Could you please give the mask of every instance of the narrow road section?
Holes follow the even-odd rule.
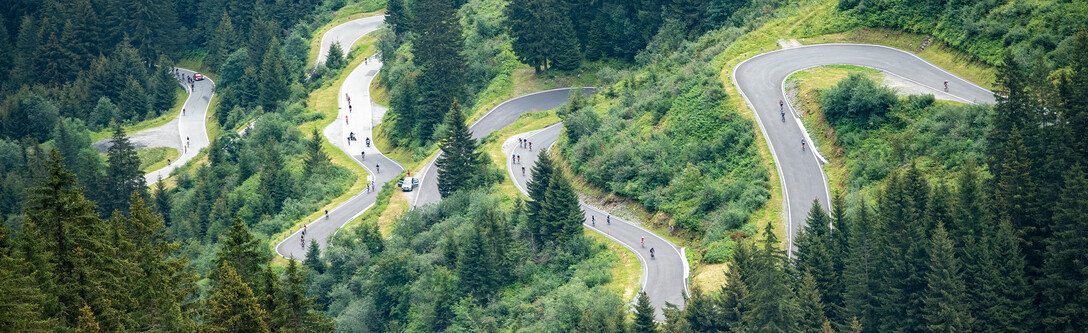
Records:
[[[367,170],[373,185],[369,191],[364,190],[331,210],[327,214],[314,221],[308,221],[305,227],[287,237],[276,246],[277,253],[282,257],[303,260],[310,242],[317,242],[321,249],[327,248],[329,239],[344,225],[357,217],[375,204],[378,193],[385,184],[393,179],[404,169],[401,165],[381,154],[372,142],[368,148],[366,140],[373,137],[372,132],[373,126],[380,123],[380,116],[373,112],[379,108],[372,100],[368,92],[371,83],[381,68],[379,57],[371,57],[349,73],[338,94],[338,115],[334,122],[325,128],[323,132],[327,140],[350,156],[357,163]],[[331,41],[348,41],[342,44],[346,53],[354,42],[363,36],[378,29],[384,16],[374,16],[352,21],[331,29],[322,39],[322,55],[318,62],[323,62]],[[356,140],[348,140],[352,136]]]
[[[822,164],[827,162],[813,147],[813,142],[785,96],[784,85],[786,78],[794,72],[818,66],[841,64],[862,66],[878,69],[935,90],[943,90],[945,80],[949,85],[948,93],[964,103],[993,103],[995,99],[992,92],[936,66],[911,53],[885,46],[852,44],[820,44],[778,50],[759,55],[743,61],[733,69],[733,82],[752,110],[772,153],[782,186],[788,247],[794,251],[793,240],[804,224],[813,200],[818,200],[825,211],[831,212],[829,186]],[[786,100],[785,110],[787,117],[783,121],[778,103]],[[802,149],[801,141],[806,141],[807,149]]]

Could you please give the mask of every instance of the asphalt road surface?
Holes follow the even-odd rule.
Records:
[[[582,226],[607,236],[630,250],[638,257],[642,267],[641,289],[647,293],[655,310],[655,316],[658,321],[664,321],[663,309],[668,301],[682,308],[685,303],[684,296],[687,292],[688,264],[682,248],[639,226],[614,216],[609,219],[607,213],[595,207],[580,203],[586,219]],[[527,196],[527,184],[531,177],[531,168],[536,163],[541,147],[551,147],[557,140],[563,127],[561,123],[537,131],[515,135],[504,143],[503,150],[507,159],[507,169],[519,190]],[[518,137],[532,142],[532,149],[518,145]],[[511,157],[515,154],[520,155],[520,163],[515,163]],[[652,247],[656,254],[651,258],[649,251]]]
[[[367,170],[373,178],[373,189],[369,191],[364,190],[328,212],[328,216],[309,221],[305,228],[294,233],[277,245],[276,250],[280,256],[304,260],[306,249],[311,241],[317,241],[321,249],[325,249],[329,238],[337,232],[342,226],[372,207],[381,188],[403,170],[402,166],[381,154],[372,143],[368,148],[365,140],[372,137],[372,128],[380,121],[380,117],[375,117],[374,111],[377,107],[369,96],[369,86],[382,66],[379,57],[372,57],[351,71],[341,88],[338,97],[340,110],[336,120],[322,131],[327,139]],[[349,22],[331,29],[322,39],[323,48],[319,62],[323,61],[331,40],[345,41],[353,43],[364,35],[378,29],[384,16],[374,16]],[[354,134],[356,141],[348,141],[349,134]],[[350,44],[344,43],[345,52],[350,49]]]
[[[830,211],[828,182],[821,166],[823,159],[812,148],[810,139],[787,101],[785,122],[783,122],[778,102],[785,99],[783,85],[789,74],[816,66],[839,64],[857,65],[879,69],[885,72],[937,90],[942,90],[945,79],[949,82],[949,94],[963,102],[974,103],[994,103],[994,93],[952,74],[910,53],[884,46],[847,44],[822,44],[779,50],[755,56],[734,67],[733,80],[753,111],[773,155],[783,189],[788,245],[793,250],[793,238],[803,226],[814,199],[818,200],[825,211]],[[807,146],[807,150],[800,149],[803,137]]]
[[[209,77],[195,83],[191,86],[187,83],[178,82],[190,93],[183,106],[184,112],[180,112],[174,120],[162,126],[128,134],[132,143],[136,148],[169,147],[178,150],[179,156],[163,168],[145,174],[146,183],[150,185],[161,179],[167,178],[174,169],[183,165],[193,158],[210,143],[206,128],[206,121],[207,110],[214,92],[214,84]],[[100,152],[104,152],[110,144],[111,139],[103,139],[93,144]],[[196,72],[179,68],[179,73],[185,77],[190,77]]]

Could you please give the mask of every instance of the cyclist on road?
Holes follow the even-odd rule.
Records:
[[[375,165],[376,171],[376,173],[380,173],[380,165],[378,164]]]
[[[944,88],[945,92],[948,92],[949,88],[948,82],[949,83],[946,79],[944,82]]]
[[[655,252],[654,248],[651,248],[649,252],[650,252],[651,256],[651,258],[654,258],[655,256]]]
[[[365,151],[361,151],[361,154],[360,159],[364,159],[365,157]]]
[[[369,137],[367,137],[366,140],[366,146],[369,147],[370,147],[371,141]]]
[[[327,219],[329,218],[329,214],[327,208],[325,211],[325,218]]]
[[[641,237],[641,244],[643,248],[645,244],[645,237]]]
[[[591,222],[594,227],[595,225],[595,216],[591,216]]]
[[[610,215],[609,213],[606,217],[606,223],[610,225]]]
[[[803,152],[805,149],[805,143],[806,145],[805,139],[802,138],[801,141],[801,145]]]
[[[784,100],[780,100],[780,110],[784,110]]]

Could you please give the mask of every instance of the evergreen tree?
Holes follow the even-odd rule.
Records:
[[[889,177],[878,200],[879,208],[876,227],[874,231],[874,274],[877,280],[875,284],[878,288],[873,291],[878,304],[871,318],[880,318],[873,329],[881,331],[897,330],[920,331],[925,330],[925,323],[921,313],[923,296],[926,285],[925,275],[927,271],[926,234],[922,223],[929,190],[917,169],[912,166],[905,171],[895,173]],[[870,326],[863,320],[862,325]]]
[[[181,331],[194,329],[195,325],[184,309],[190,306],[185,303],[196,293],[196,276],[184,270],[187,265],[185,257],[177,258],[170,258],[179,245],[166,242],[161,217],[151,211],[139,193],[133,193],[128,218],[123,219],[125,240],[131,243],[127,256],[130,261],[136,263],[138,268],[128,275],[136,282],[131,294],[138,307],[134,313],[136,327],[145,330],[163,329],[169,331]]]
[[[397,38],[401,37],[407,32],[412,30],[411,25],[412,19],[404,0],[388,0],[386,6],[386,16],[384,23],[391,28],[391,30]]]
[[[333,42],[328,50],[325,62],[326,67],[333,70],[337,70],[341,68],[346,65],[344,56],[344,52],[339,42]]]
[[[555,42],[552,46],[552,54],[550,58],[551,64],[555,69],[566,71],[571,71],[579,68],[581,64],[581,54],[576,36],[569,18],[565,16],[561,16],[558,21],[555,32]]]
[[[939,223],[933,233],[930,243],[930,251],[929,269],[926,274],[927,286],[925,290],[923,313],[926,323],[926,327],[929,331],[940,332],[953,332],[968,331],[974,326],[974,319],[970,313],[959,261],[955,256],[954,247],[943,226]]]
[[[1088,265],[1083,254],[1088,253],[1088,235],[1084,231],[1084,221],[1088,220],[1088,181],[1084,174],[1084,168],[1078,164],[1067,172],[1064,186],[1052,222],[1053,234],[1046,242],[1045,263],[1036,286],[1041,294],[1040,306],[1042,314],[1042,322],[1047,332],[1075,332],[1088,326],[1088,283]]]
[[[221,17],[213,35],[207,44],[208,56],[204,58],[206,65],[213,67],[221,65],[233,51],[237,48],[238,38],[237,33],[230,17],[225,11]]]
[[[308,178],[315,174],[324,174],[328,167],[330,162],[330,159],[328,155],[323,149],[323,139],[316,127],[312,131],[310,140],[306,142],[307,154],[304,163],[304,168],[305,177]]]
[[[964,281],[978,280],[965,286],[975,289],[967,292],[978,330],[990,332],[1002,331],[1009,332],[1037,332],[1037,314],[1032,313],[1034,297],[1025,274],[1025,261],[1020,249],[1020,240],[1010,222],[1006,218],[992,232],[988,232],[983,241],[983,245],[973,249],[975,257],[979,258],[971,274],[964,274]]]
[[[79,333],[93,333],[100,332],[101,329],[100,326],[96,320],[93,312],[91,308],[85,303],[79,310],[78,327],[77,325],[76,332]]]
[[[94,204],[83,197],[81,189],[77,187],[75,176],[64,169],[59,155],[54,149],[51,153],[46,167],[48,176],[40,186],[30,190],[30,198],[26,208],[22,238],[24,245],[24,254],[32,275],[38,277],[37,283],[45,295],[43,318],[55,318],[61,327],[75,327],[79,322],[79,308],[86,304],[94,310],[96,318],[106,330],[120,330],[125,320],[120,308],[125,288],[117,277],[113,275],[113,270],[124,270],[124,263],[114,260],[113,251],[107,237],[107,225],[95,215]]]
[[[297,263],[293,260],[289,260],[285,275],[283,290],[286,302],[286,317],[284,331],[303,332],[333,332],[333,323],[327,320],[321,312],[317,311],[313,297],[307,297],[307,291],[305,273],[299,269]]]
[[[768,224],[764,231],[762,247],[756,254],[755,263],[759,268],[751,277],[749,298],[751,306],[750,310],[743,314],[742,320],[746,326],[764,331],[779,332],[794,332],[798,331],[799,310],[794,291],[790,285],[790,277],[786,271],[787,265],[784,252],[778,249],[778,240],[772,229],[772,224]]]
[[[548,50],[554,46],[547,44],[552,38],[548,35],[554,22],[546,22],[542,17],[554,18],[557,10],[553,5],[555,1],[543,0],[513,0],[505,9],[511,37],[513,51],[517,54],[520,61],[534,68],[538,74],[547,64]]]
[[[543,211],[541,215],[544,232],[540,235],[546,240],[555,240],[558,246],[582,235],[582,225],[585,221],[584,215],[569,179],[561,170],[554,170],[551,175],[551,179],[545,195],[545,199],[541,206]]]
[[[528,195],[531,200],[526,202],[527,228],[530,233],[532,243],[541,242],[545,241],[541,234],[544,224],[543,203],[555,169],[548,150],[545,148],[538,153],[538,160],[532,168],[529,182],[526,184]]]
[[[281,45],[277,38],[273,38],[267,50],[264,55],[262,64],[260,68],[260,87],[259,104],[263,107],[266,112],[272,112],[278,110],[278,103],[290,97],[289,82],[289,77],[286,71],[286,62],[283,56]]]
[[[151,104],[141,81],[132,77],[127,82],[125,88],[121,92],[118,101],[118,105],[120,112],[121,119],[118,121],[136,121],[143,120],[151,111]]]
[[[261,307],[257,297],[255,296],[248,283],[244,282],[239,275],[229,263],[224,263],[217,268],[219,281],[215,288],[209,301],[209,312],[206,317],[206,327],[209,331],[222,332],[271,332],[266,322],[267,314]]]
[[[446,130],[440,143],[442,154],[435,163],[438,168],[438,181],[439,193],[445,198],[455,192],[470,189],[480,186],[481,178],[478,176],[484,172],[485,164],[483,157],[480,153],[477,140],[472,138],[465,123],[463,114],[456,102],[446,116]]]
[[[0,326],[12,331],[29,332],[47,332],[53,324],[51,320],[42,316],[44,296],[36,284],[24,259],[12,255],[13,250],[6,225],[0,222],[0,303],[5,305],[0,307]]]
[[[165,67],[155,71],[152,77],[151,92],[152,109],[154,115],[164,114],[174,107],[177,97],[178,82],[170,72],[169,68]]]
[[[829,325],[820,291],[816,280],[811,273],[811,271],[805,271],[803,274],[800,289],[798,292],[798,304],[801,311],[800,320],[798,325],[801,332],[808,332],[817,333],[823,330],[825,324]]]
[[[722,287],[719,307],[722,315],[721,322],[730,330],[736,332],[741,332],[745,331],[743,319],[743,315],[749,311],[751,307],[748,297],[749,293],[742,270],[738,268],[737,262],[752,261],[752,246],[750,242],[741,242],[737,247],[733,254],[730,264],[730,268],[726,273],[726,283]]]
[[[713,297],[705,293],[698,286],[694,286],[691,290],[691,296],[688,298],[683,311],[684,316],[691,330],[698,332],[706,332],[727,331],[728,328],[722,320],[722,314],[717,306],[719,302]]]
[[[997,183],[995,190],[995,205],[999,219],[1008,219],[1021,235],[1028,264],[1029,272],[1041,266],[1043,249],[1045,248],[1044,240],[1048,232],[1047,223],[1039,220],[1037,203],[1036,198],[1037,188],[1032,180],[1030,161],[1019,130],[1015,128],[1010,133],[1005,149],[1005,157],[1000,168],[1001,172],[996,179]]]
[[[466,63],[461,53],[463,49],[463,35],[456,10],[450,0],[416,0],[413,10],[416,19],[413,25],[416,38],[412,43],[413,47],[414,62],[419,65],[421,71],[418,89],[421,95],[416,107],[417,115],[414,126],[414,137],[421,142],[431,142],[434,129],[442,120],[458,99],[464,93],[465,79],[463,74]]]
[[[261,248],[260,241],[252,235],[244,222],[239,218],[235,218],[234,223],[220,242],[220,248],[215,261],[218,268],[210,274],[210,278],[221,281],[225,277],[220,277],[222,268],[227,266],[248,282],[252,284],[260,274],[260,265],[266,261]]]
[[[310,244],[306,254],[306,258],[302,263],[313,273],[320,274],[324,274],[326,266],[326,263],[322,260],[321,251],[318,242],[314,241],[309,243]]]
[[[288,311],[284,291],[282,287],[279,275],[273,272],[271,266],[266,266],[261,273],[260,285],[252,288],[255,296],[261,308],[266,314],[265,321],[271,331],[280,331],[285,330],[286,322],[288,319]],[[294,262],[293,257],[288,260]]]
[[[870,332],[877,322],[872,319],[876,302],[873,292],[876,288],[877,278],[873,240],[868,210],[864,202],[857,208],[857,216],[854,220],[852,232],[848,244],[843,275],[844,292],[843,297],[843,318],[849,318],[851,327],[857,322],[860,328],[867,324]]]
[[[14,82],[27,82],[28,85],[39,82],[43,78],[33,73],[40,73],[41,63],[41,59],[37,56],[42,43],[41,29],[40,29],[32,16],[28,15],[23,17],[18,30],[15,46],[16,49],[15,54],[14,67],[11,68],[10,77]]]
[[[821,291],[821,307],[827,307],[827,314],[836,312],[835,306],[839,301],[838,295],[833,296],[825,294],[824,290],[837,290],[837,286],[841,272],[836,269],[833,248],[834,241],[831,237],[831,220],[821,207],[818,201],[814,199],[804,228],[794,243],[797,248],[795,264],[797,272],[810,272],[816,283],[815,288]],[[812,328],[818,330],[823,321],[815,321]]]
[[[114,133],[107,151],[106,188],[110,196],[108,202],[103,204],[103,214],[110,214],[115,211],[125,211],[128,206],[128,200],[133,193],[139,193],[146,198],[146,181],[143,174],[139,168],[140,162],[134,147],[129,140],[124,130],[119,124],[114,124]]]
[[[630,331],[635,332],[644,332],[649,333],[656,332],[657,328],[654,322],[654,308],[651,306],[649,298],[645,293],[640,293],[637,299],[637,302],[635,306],[635,316],[633,325]]]
[[[155,183],[155,187],[153,195],[155,211],[162,217],[164,226],[168,227],[171,225],[172,195],[170,191],[166,189],[165,185],[161,178]]]

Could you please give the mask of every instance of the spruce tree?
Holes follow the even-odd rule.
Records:
[[[137,122],[144,119],[151,111],[151,104],[145,89],[142,81],[131,77],[127,82],[118,99],[118,105],[121,117],[118,121],[128,122],[129,121]]]
[[[722,315],[717,305],[719,303],[716,298],[704,292],[698,286],[694,286],[691,290],[691,295],[687,300],[683,313],[691,329],[697,332],[704,332],[727,331],[728,328],[722,320]]]
[[[997,183],[994,193],[996,210],[999,219],[1008,219],[1022,237],[1024,253],[1029,267],[1029,273],[1034,276],[1033,272],[1042,265],[1042,254],[1045,248],[1044,240],[1049,233],[1047,223],[1040,220],[1036,198],[1037,188],[1034,183],[1030,172],[1031,166],[1026,148],[1019,130],[1015,128],[1010,133],[1005,149],[1005,157],[1001,164],[1001,172],[996,179]]]
[[[271,331],[280,331],[284,330],[288,319],[288,311],[283,288],[279,275],[273,272],[271,266],[266,266],[261,273],[260,286],[256,285],[252,288],[260,306],[266,314],[265,321]],[[294,262],[293,257],[288,260]]]
[[[79,308],[84,304],[90,305],[105,330],[122,329],[123,315],[120,308],[125,288],[115,272],[126,268],[125,263],[116,261],[108,238],[107,226],[95,213],[94,204],[83,197],[82,191],[77,185],[74,175],[64,169],[59,155],[55,150],[50,153],[46,168],[48,176],[41,185],[30,190],[30,197],[26,207],[23,228],[24,253],[33,276],[39,277],[38,283],[46,297],[43,316],[47,318],[55,318],[61,327],[75,327],[78,323]]]
[[[138,193],[134,193],[130,201],[129,217],[123,219],[125,240],[132,243],[127,255],[129,260],[137,264],[138,268],[130,274],[135,283],[132,293],[132,297],[138,305],[135,315],[137,328],[152,330],[158,328],[174,331],[190,330],[196,327],[189,316],[183,309],[189,306],[185,303],[196,293],[196,275],[186,271],[187,261],[184,257],[172,257],[179,244],[165,242],[164,225],[159,215],[152,212]]]
[[[464,70],[467,66],[461,52],[463,48],[463,35],[456,9],[451,1],[443,0],[416,0],[413,9],[416,20],[412,23],[416,38],[412,43],[413,47],[414,62],[419,65],[421,72],[419,80],[420,101],[416,104],[417,115],[414,127],[415,139],[420,142],[430,142],[435,128],[444,118],[455,102],[464,93],[465,85]]]
[[[162,217],[164,226],[168,227],[171,225],[172,195],[170,191],[166,189],[165,185],[161,178],[156,182],[153,195],[155,211]]]
[[[805,271],[802,276],[801,284],[798,293],[798,305],[801,311],[800,319],[798,325],[801,332],[820,333],[828,322],[822,296],[815,278],[810,271]]]
[[[305,158],[303,170],[306,178],[316,174],[324,174],[330,163],[330,158],[327,153],[323,150],[323,144],[324,140],[318,131],[316,127],[312,131],[310,140],[306,142],[306,146],[307,154]]]
[[[1009,332],[1037,332],[1038,314],[1034,314],[1034,294],[1030,288],[1025,271],[1025,261],[1020,249],[1020,240],[1010,222],[1004,218],[992,232],[988,232],[983,241],[984,245],[971,249],[978,262],[968,274],[964,274],[964,279],[968,288],[974,289],[967,292],[978,330],[990,332],[1002,331]]]
[[[654,322],[654,308],[651,306],[649,298],[645,293],[640,293],[637,299],[637,302],[634,309],[635,311],[635,316],[633,324],[630,331],[635,332],[645,332],[649,333],[656,332],[657,328]]]
[[[929,268],[926,274],[926,280],[927,286],[925,290],[923,313],[925,320],[925,326],[929,331],[940,332],[953,332],[968,331],[974,326],[974,319],[969,310],[969,301],[966,296],[959,259],[955,257],[954,247],[942,224],[938,223],[930,242],[930,253]]]
[[[478,176],[484,172],[484,159],[480,153],[477,140],[472,138],[464,121],[464,116],[455,102],[446,116],[446,130],[440,143],[442,154],[435,163],[438,168],[438,181],[439,193],[445,198],[455,192],[470,189],[480,186],[481,177]]]
[[[797,248],[795,266],[798,272],[810,272],[816,282],[816,286],[822,296],[821,305],[827,307],[828,312],[833,312],[834,305],[838,303],[838,295],[832,297],[823,290],[837,290],[836,286],[840,278],[840,272],[836,269],[834,260],[832,231],[829,227],[831,223],[830,219],[816,199],[812,205],[804,228],[794,243]],[[814,329],[818,329],[821,323],[816,321]]]
[[[755,263],[759,268],[750,278],[748,298],[752,307],[743,315],[742,320],[746,326],[766,331],[787,332],[798,332],[799,309],[787,270],[787,264],[784,252],[777,247],[779,242],[773,231],[773,224],[768,224],[764,230],[762,244],[755,257]]]
[[[251,283],[260,275],[260,265],[267,261],[261,249],[260,241],[253,236],[244,222],[239,218],[235,218],[234,223],[220,242],[220,248],[215,260],[217,268],[210,277],[216,280],[222,280],[220,269],[225,266],[230,266],[232,271],[237,272],[242,278]]]
[[[154,114],[157,115],[166,113],[174,106],[177,99],[178,82],[173,76],[167,67],[163,67],[155,71],[152,78],[152,108]]]
[[[843,274],[844,293],[843,298],[843,318],[849,318],[849,322],[844,323],[852,326],[854,322],[858,322],[858,326],[867,327],[871,332],[876,323],[872,318],[876,302],[873,292],[876,288],[877,276],[873,244],[872,230],[870,226],[872,222],[869,218],[868,208],[863,202],[858,208],[851,235],[848,244]]]
[[[585,221],[584,215],[569,179],[561,170],[555,170],[549,183],[542,206],[543,211],[542,218],[544,232],[540,235],[546,240],[555,240],[557,246],[567,242],[582,235],[582,225]]]
[[[530,180],[526,184],[528,195],[531,200],[527,201],[525,205],[527,229],[529,230],[531,238],[531,242],[538,244],[542,243],[546,240],[541,237],[541,231],[544,225],[543,204],[548,187],[555,171],[555,167],[550,157],[548,149],[541,149],[539,153],[537,162],[533,165],[530,176]]]
[[[555,22],[543,22],[540,16],[545,16],[545,12],[558,10],[553,6],[549,7],[554,1],[536,0],[513,0],[505,9],[511,37],[513,50],[518,57],[520,61],[534,68],[537,73],[541,72],[547,63],[548,49],[554,46],[548,45],[550,27]]]
[[[569,18],[564,15],[559,18],[555,25],[554,37],[555,41],[551,46],[552,50],[550,58],[551,65],[556,69],[564,71],[570,71],[578,69],[581,64],[581,54],[576,36],[572,25]]]
[[[268,315],[259,302],[248,283],[242,281],[242,279],[230,264],[224,263],[218,269],[219,281],[215,287],[209,300],[209,312],[205,318],[208,331],[225,332],[270,332],[266,320]]]
[[[237,33],[230,17],[225,11],[221,17],[213,35],[207,43],[208,56],[204,60],[206,65],[215,68],[224,62],[227,58],[237,47],[238,40]]]
[[[926,285],[925,276],[927,271],[926,234],[922,223],[929,190],[917,169],[912,166],[905,171],[895,173],[888,177],[883,191],[878,199],[879,207],[876,226],[874,230],[874,273],[876,280],[874,294],[878,303],[872,318],[881,318],[875,322],[880,327],[873,327],[863,320],[862,324],[881,331],[898,330],[902,329],[916,331],[925,330],[925,323],[921,313],[924,289]]]
[[[343,67],[345,64],[344,52],[339,42],[333,42],[328,50],[325,62],[326,67],[332,70],[337,70]]]
[[[459,251],[457,255],[457,273],[464,291],[479,298],[489,297],[494,285],[493,281],[495,272],[495,254],[487,250],[487,246],[480,234],[479,227],[474,226],[466,230],[458,247]]]
[[[1067,171],[1064,186],[1052,220],[1053,235],[1046,240],[1045,263],[1041,271],[1041,276],[1036,285],[1041,295],[1040,307],[1042,314],[1042,323],[1046,331],[1055,332],[1075,332],[1088,326],[1088,283],[1088,265],[1083,254],[1088,253],[1088,235],[1084,231],[1084,221],[1088,220],[1088,181],[1084,174],[1084,168],[1079,164]]]
[[[321,274],[325,273],[326,264],[322,258],[320,248],[317,241],[311,241],[306,254],[306,257],[303,263],[312,273]]]
[[[741,332],[745,330],[743,315],[749,311],[751,306],[748,299],[749,293],[742,270],[738,269],[736,262],[751,261],[752,249],[751,251],[752,244],[749,242],[741,242],[734,252],[730,262],[730,268],[726,273],[726,283],[722,286],[720,300],[718,307],[721,311],[722,316],[721,320],[727,329],[736,332]],[[740,258],[744,256],[749,258]]]
[[[13,250],[6,225],[0,222],[0,293],[4,306],[0,306],[0,326],[12,331],[29,332],[47,332],[52,325],[52,321],[44,317],[42,304],[45,298],[35,282],[25,260],[12,254]]]
[[[303,332],[309,331],[314,332],[328,332],[333,330],[333,323],[327,320],[321,312],[317,311],[314,302],[314,297],[307,297],[306,273],[300,269],[294,260],[289,260],[284,279],[283,288],[286,304],[286,317],[284,331]]]
[[[283,56],[281,45],[277,38],[273,38],[267,50],[264,55],[262,64],[260,68],[260,88],[259,103],[267,113],[277,111],[279,102],[290,97],[289,78],[286,68],[286,61]]]
[[[128,206],[128,200],[133,193],[139,193],[146,198],[146,182],[143,174],[139,169],[140,161],[134,148],[124,130],[119,124],[114,124],[114,133],[107,151],[106,188],[110,196],[108,202],[104,203],[102,213],[106,215],[111,214],[115,211],[125,211]]]

